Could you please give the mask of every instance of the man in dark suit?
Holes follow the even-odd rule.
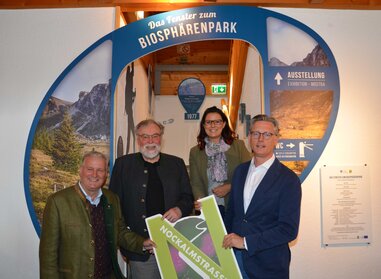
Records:
[[[126,155],[116,159],[113,169],[110,184],[110,190],[114,191],[120,198],[122,210],[127,226],[133,231],[145,238],[148,238],[148,233],[145,221],[146,218],[157,214],[162,214],[164,218],[171,222],[175,222],[180,218],[189,215],[193,208],[193,197],[188,175],[184,161],[180,158],[160,152],[161,148],[161,140],[164,130],[164,126],[152,119],[148,119],[141,122],[136,126],[135,131],[140,152]],[[154,256],[144,255],[122,250],[122,253],[129,259],[132,277],[135,279],[144,278],[160,278],[160,273]]]
[[[296,174],[281,163],[275,157],[273,152],[278,141],[279,133],[279,126],[275,118],[264,115],[257,115],[252,120],[250,127],[250,143],[254,156],[252,160],[238,166],[233,175],[231,195],[226,218],[226,227],[229,234],[224,238],[223,247],[228,248],[234,248],[243,278],[260,279],[289,279],[289,268],[291,255],[288,243],[297,238],[300,215],[301,193],[300,181]]]
[[[122,217],[118,197],[112,192],[102,188],[107,178],[107,158],[101,153],[92,151],[84,155],[80,170],[80,179],[77,184],[49,196],[44,212],[39,254],[40,254],[40,278],[52,279],[57,278],[85,278],[104,279],[123,278],[117,260],[117,254],[118,244],[130,250],[143,254],[143,250],[152,250],[153,242],[138,235],[128,230]]]

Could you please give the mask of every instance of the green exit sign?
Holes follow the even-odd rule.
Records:
[[[212,94],[216,94],[216,95],[220,94],[222,95],[226,94],[226,84],[212,84]]]

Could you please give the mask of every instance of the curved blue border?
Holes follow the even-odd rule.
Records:
[[[32,203],[29,186],[29,167],[32,143],[36,127],[48,100],[65,76],[85,57],[99,45],[107,40],[112,40],[112,67],[111,104],[114,104],[114,94],[116,83],[121,72],[125,66],[138,58],[160,49],[179,44],[193,41],[208,40],[239,39],[247,42],[256,47],[263,60],[264,78],[265,112],[270,113],[269,99],[270,89],[269,82],[271,69],[268,64],[267,39],[267,18],[272,17],[286,22],[304,31],[317,41],[326,54],[331,64],[329,68],[325,68],[335,80],[330,84],[334,94],[334,99],[332,113],[328,127],[318,150],[300,177],[301,181],[305,179],[317,162],[325,147],[332,132],[337,115],[339,103],[339,77],[336,62],[332,53],[325,41],[315,32],[311,28],[296,20],[276,12],[254,7],[240,6],[207,6],[178,10],[160,14],[129,24],[108,34],[93,44],[74,60],[62,73],[53,84],[39,106],[31,127],[26,148],[24,166],[24,187],[28,208],[36,231],[39,236],[41,230]],[[153,28],[149,28],[149,22],[164,23],[168,16],[174,17],[194,13],[203,13],[211,16],[203,21],[214,22],[236,22],[237,33],[212,32],[205,34],[194,34],[168,39],[143,48],[138,39],[161,29],[173,26],[179,23],[164,24]],[[113,156],[113,128],[111,124],[110,131],[110,168],[112,168]],[[201,19],[190,19],[183,22],[190,23],[201,22]],[[110,109],[110,123],[114,123],[113,109]]]
[[[24,167],[24,187],[25,195],[29,212],[31,216],[33,225],[39,237],[41,232],[41,227],[36,216],[31,197],[29,181],[29,170],[31,151],[35,133],[36,132],[36,128],[41,117],[43,111],[49,99],[56,89],[61,82],[72,69],[84,58],[92,51],[97,47],[106,41],[111,39],[111,33],[100,39],[88,48],[83,52],[72,62],[67,67],[59,76],[55,81],[48,91],[41,103],[37,111],[35,116],[29,133],[28,138],[25,154]]]
[[[318,144],[313,146],[318,148],[314,150],[312,157],[311,155],[308,166],[305,168],[299,177],[302,183],[303,182],[316,164],[321,155],[325,148],[332,133],[337,116],[340,99],[340,90],[339,75],[337,66],[336,61],[334,57],[332,52],[324,40],[313,30],[301,22],[287,16],[273,12],[270,13],[275,13],[277,19],[282,20],[298,28],[311,36],[321,47],[324,51],[330,63],[330,67],[324,67],[324,70],[330,74],[331,78],[336,77],[330,84],[331,86],[327,89],[331,89],[333,92],[333,105],[330,120],[328,126],[322,139],[318,140],[311,140],[316,143]],[[270,92],[269,84],[270,84],[269,80],[273,76],[269,74],[264,79],[264,88],[265,94]],[[265,111],[266,113],[270,112],[270,97],[265,100]],[[268,63],[264,63],[264,72],[269,71],[269,67]],[[318,70],[320,67],[313,67],[314,70]]]
[[[329,89],[333,90],[333,105],[329,122],[328,126],[322,139],[320,140],[314,140],[319,144],[314,146],[318,148],[314,150],[313,154],[309,160],[308,166],[304,169],[299,178],[303,182],[316,164],[321,155],[325,148],[332,133],[337,116],[340,98],[340,90],[339,75],[337,66],[336,61],[334,57],[332,52],[324,40],[313,30],[304,24],[296,20],[282,14],[278,14],[278,19],[285,21],[293,25],[308,34],[314,39],[315,39],[324,51],[330,63],[330,67],[323,67],[329,74],[330,78],[336,77],[330,85]],[[268,102],[265,106],[266,112],[270,111],[269,104]],[[269,90],[266,86],[269,84],[265,82],[265,92]],[[318,66],[313,68],[317,70]],[[266,62],[266,68],[268,65]],[[269,97],[267,101],[269,102]]]

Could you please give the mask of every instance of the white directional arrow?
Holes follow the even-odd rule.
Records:
[[[290,143],[286,145],[287,147],[292,148],[295,146],[293,143]]]
[[[274,79],[277,81],[277,85],[280,85],[280,81],[283,80],[283,79],[279,72],[278,72],[275,77]]]

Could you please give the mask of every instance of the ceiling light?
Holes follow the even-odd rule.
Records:
[[[139,20],[144,18],[144,11],[138,11],[136,12],[135,13],[138,21]]]

